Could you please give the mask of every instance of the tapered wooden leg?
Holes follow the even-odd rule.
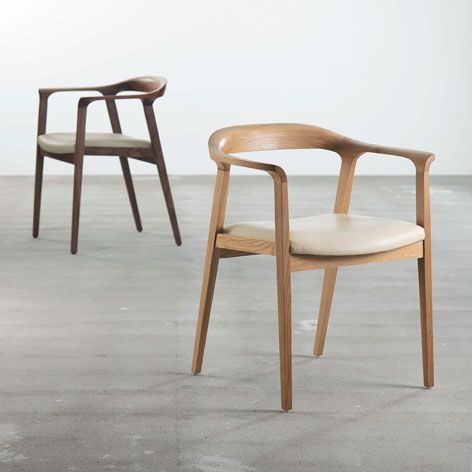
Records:
[[[425,250],[424,258],[418,259],[419,288],[421,317],[422,353],[423,363],[423,370],[424,386],[429,388],[434,385],[434,369],[433,346],[433,330],[432,307],[432,286],[431,257],[429,251]]]
[[[325,269],[324,275],[322,291],[319,310],[318,320],[316,330],[314,349],[314,356],[322,356],[324,348],[325,340],[328,327],[330,313],[338,269],[334,268],[335,269]]]
[[[161,184],[171,225],[173,232],[174,238],[177,245],[180,246],[182,243],[179,229],[174,205],[171,190],[165,165],[164,160],[162,156],[157,156],[157,166]]]
[[[120,162],[126,186],[131,207],[137,231],[142,232],[142,226],[138,207],[135,192],[131,174],[128,159],[120,156]]]
[[[279,335],[280,380],[281,388],[281,406],[283,410],[288,411],[292,409],[292,356],[291,339],[292,335],[291,316],[291,283],[289,241],[287,190],[286,182],[279,182],[277,178],[275,185],[275,213],[276,235],[276,260],[277,282],[278,317]]]
[[[83,155],[75,157],[74,166],[73,200],[72,222],[71,239],[71,253],[76,255],[78,244],[79,220],[80,214],[81,192],[82,181],[83,163]]]
[[[218,170],[215,184],[207,247],[205,263],[196,331],[193,357],[192,364],[192,373],[197,374],[201,372],[207,333],[216,279],[220,254],[220,250],[215,247],[216,236],[223,228],[228,191],[230,174],[229,169],[219,169]]]
[[[41,202],[42,186],[43,176],[44,158],[38,149],[36,159],[35,183],[34,196],[34,204],[33,227],[33,231],[32,233],[34,238],[37,238],[39,233],[40,213]]]
[[[288,264],[281,260],[284,256],[277,258],[277,288],[278,310],[279,340],[280,373],[281,393],[281,406],[283,410],[287,411],[292,409],[292,360],[291,339],[292,335],[291,316],[291,277]]]
[[[292,409],[292,358],[291,339],[292,335],[291,316],[291,283],[290,260],[290,244],[288,210],[288,193],[286,177],[284,173],[276,172],[272,174],[274,181],[275,238],[276,246],[277,297],[278,306],[279,346],[280,368],[281,398],[281,406],[283,410],[287,411]]]
[[[150,103],[143,101],[144,112],[148,129],[150,134],[151,142],[159,175],[168,213],[176,243],[179,247],[182,243],[175,210],[170,185],[168,179],[161,143],[153,109],[152,102]]]
[[[192,373],[197,374],[201,372],[204,352],[212,303],[216,279],[219,259],[219,249],[215,248],[209,248],[207,252],[203,280],[202,284],[200,301],[195,340],[192,367]]]

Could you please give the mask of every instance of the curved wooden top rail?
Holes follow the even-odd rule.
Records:
[[[210,137],[210,143],[218,143],[218,148],[225,153],[237,153],[241,152],[315,148],[331,150],[338,148],[345,137],[329,130],[316,126],[301,124],[283,123],[285,124],[262,124],[235,126],[218,130]]]
[[[141,77],[134,78],[115,84],[115,86],[117,89],[117,93],[124,91],[132,91],[141,92],[147,94],[161,96],[164,92],[167,84],[167,80],[163,77],[155,76],[145,76]]]
[[[400,156],[408,159],[413,162],[418,170],[427,169],[434,158],[434,153],[375,145],[356,141],[321,127],[311,125],[290,123],[278,123],[276,124],[259,124],[236,126],[220,129],[214,132],[209,139],[209,150],[211,158],[221,167],[236,165],[265,171],[271,173],[278,173],[282,178],[286,175],[280,167],[272,164],[238,158],[231,153],[294,149],[323,149],[333,151],[345,158],[356,158],[365,153],[373,153]]]
[[[69,92],[96,91],[101,93],[103,97],[83,97],[86,101],[105,100],[124,99],[129,98],[133,99],[154,100],[160,97],[164,94],[167,83],[167,81],[164,77],[154,76],[145,76],[141,77],[133,78],[109,85],[86,87],[45,88],[39,89],[40,95],[46,97],[57,92]],[[141,92],[137,94],[118,96],[118,93],[128,91]]]

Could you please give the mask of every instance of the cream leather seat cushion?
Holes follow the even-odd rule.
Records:
[[[150,141],[133,138],[125,135],[113,133],[86,133],[85,142],[85,147],[119,147],[148,148],[152,147]],[[75,152],[76,133],[49,133],[38,136],[38,144],[43,151],[59,154],[70,154]]]
[[[385,218],[339,214],[325,214],[315,216],[293,219],[289,222],[290,228],[291,254],[297,254],[331,256],[339,256],[368,254],[386,251],[401,247],[423,240],[425,236],[423,228],[412,223],[399,220]],[[245,237],[253,239],[275,240],[274,221],[270,222],[256,222],[238,223],[227,226],[224,232],[230,235]]]

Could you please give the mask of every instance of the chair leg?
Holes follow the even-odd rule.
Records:
[[[33,227],[33,231],[32,233],[34,238],[37,238],[39,233],[40,213],[41,202],[42,186],[43,178],[44,156],[42,156],[38,149],[36,159],[35,183],[34,196],[34,204]]]
[[[292,335],[291,316],[291,276],[288,262],[289,258],[283,256],[277,257],[277,289],[278,311],[279,339],[280,372],[281,394],[281,406],[283,410],[288,411],[292,409],[292,356],[291,339]]]
[[[327,332],[332,302],[336,280],[337,274],[337,268],[332,269],[326,269],[324,273],[324,277],[317,324],[314,347],[314,356],[322,356]]]
[[[196,332],[192,365],[192,373],[197,374],[201,372],[205,346],[213,297],[216,279],[219,260],[219,249],[215,248],[209,248],[207,252],[203,280],[202,284],[200,301]]]
[[[173,232],[174,238],[177,245],[180,246],[182,243],[179,229],[175,210],[170,186],[166,169],[165,163],[162,155],[157,155],[157,166],[162,188],[170,221]]]
[[[137,231],[140,232],[142,231],[142,226],[138,207],[135,192],[131,174],[129,164],[127,157],[120,157],[120,162],[125,182],[132,211]]]
[[[152,103],[147,103],[143,101],[144,112],[151,140],[155,162],[157,166],[169,217],[171,224],[176,244],[179,246],[181,245],[181,238],[176,215],[169,183],[164,159],[154,112]]]
[[[423,371],[424,386],[429,388],[434,386],[434,368],[433,345],[433,330],[432,307],[432,286],[431,257],[429,251],[425,251],[424,257],[418,260],[419,290],[420,299],[421,321]]]
[[[78,244],[79,220],[80,214],[81,192],[82,183],[83,161],[83,155],[81,156],[76,156],[74,164],[74,173],[73,196],[72,226],[71,235],[71,253],[76,255]]]

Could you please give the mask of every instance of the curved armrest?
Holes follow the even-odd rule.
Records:
[[[156,97],[155,93],[151,94],[152,93],[138,93],[140,94],[117,95],[111,95],[93,96],[81,97],[79,100],[79,107],[86,107],[91,103],[97,101],[110,101],[128,99],[136,99],[145,100],[151,98],[154,100]]]
[[[40,88],[38,91],[41,96],[48,96],[54,93],[63,92],[75,92],[90,91],[94,91],[102,93],[112,92],[117,89],[111,85],[106,86],[84,87],[71,87],[49,88]]]
[[[434,154],[426,151],[412,150],[386,146],[372,144],[346,139],[341,145],[340,150],[344,149],[353,151],[357,153],[371,153],[389,155],[403,157],[412,161],[418,170],[423,169],[427,169],[431,163],[435,158]]]
[[[269,173],[273,178],[275,177],[284,182],[288,181],[284,169],[279,166],[272,164],[240,158],[223,152],[219,147],[217,143],[213,142],[210,137],[209,146],[209,152],[211,159],[215,161],[219,169],[226,170],[232,165],[245,168],[259,170]]]

